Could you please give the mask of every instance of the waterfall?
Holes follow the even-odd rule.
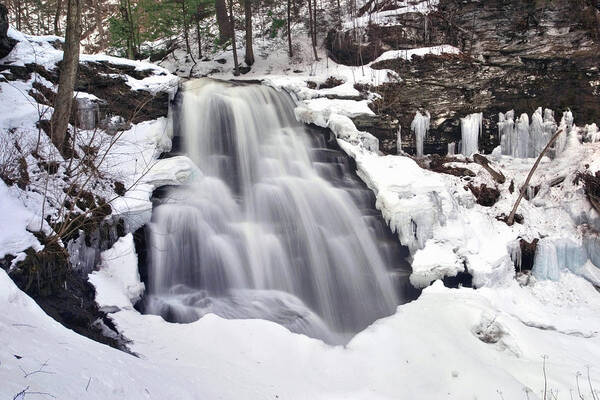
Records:
[[[401,258],[398,243],[377,241],[377,225],[373,223],[372,193],[352,173],[345,155],[326,147],[323,137],[309,135],[303,125],[297,122],[293,115],[294,103],[288,95],[260,85],[234,85],[205,79],[188,83],[185,89],[180,112],[184,151],[198,167],[199,171],[188,186],[171,189],[159,205],[155,207],[149,229],[148,291],[144,305],[144,312],[160,315],[173,322],[191,322],[210,312],[226,318],[263,318],[282,324],[291,330],[333,342],[342,342],[380,317],[391,315],[399,303],[409,299],[400,287],[408,281],[409,265]]]

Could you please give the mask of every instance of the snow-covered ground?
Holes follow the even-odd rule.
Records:
[[[290,332],[275,323],[261,320],[226,320],[210,314],[191,324],[170,324],[156,316],[139,314],[131,305],[143,289],[137,273],[137,258],[130,234],[102,255],[102,263],[89,279],[97,288],[97,303],[108,312],[138,358],[76,335],[51,319],[0,270],[0,396],[11,398],[23,390],[64,398],[291,399],[441,399],[527,399],[542,398],[547,374],[547,390],[560,399],[578,398],[578,384],[585,399],[593,399],[590,386],[600,391],[600,295],[590,282],[595,278],[588,271],[562,269],[557,280],[532,279],[524,286],[516,281],[510,246],[518,237],[568,239],[579,245],[584,240],[580,222],[599,220],[588,204],[581,187],[573,183],[574,173],[588,165],[591,172],[600,169],[599,143],[574,143],[556,160],[544,159],[532,183],[542,188],[534,200],[523,200],[519,210],[525,222],[510,227],[495,218],[501,213],[508,213],[518,193],[507,191],[512,179],[516,189],[522,184],[534,160],[495,155],[489,158],[508,178],[499,188],[502,196],[493,207],[479,206],[461,178],[422,170],[413,159],[403,156],[379,155],[376,138],[357,130],[349,117],[370,112],[367,102],[347,99],[359,95],[354,83],[380,84],[390,79],[402,79],[389,71],[338,65],[325,58],[311,63],[309,44],[299,41],[295,61],[287,62],[285,43],[263,57],[259,55],[251,72],[241,78],[263,80],[266,84],[291,93],[297,100],[296,116],[303,121],[331,128],[343,149],[356,160],[359,175],[377,195],[377,206],[403,243],[410,247],[413,258],[413,283],[426,288],[418,300],[398,307],[396,314],[376,322],[344,346],[334,346]],[[195,170],[185,157],[156,161],[156,155],[168,146],[168,123],[165,119],[133,126],[111,164],[124,170],[129,183],[140,182],[115,206],[116,212],[138,214],[136,226],[149,217],[151,190],[158,184],[184,182]],[[25,200],[16,188],[0,186],[0,201],[16,211],[5,223],[15,227],[0,236],[0,254],[14,252],[17,246],[34,244],[25,227],[39,211],[39,200]],[[36,135],[33,124],[39,116],[33,102],[13,87],[24,83],[1,84],[0,106],[19,101],[19,115],[2,113],[1,129],[17,126]],[[478,289],[448,289],[433,280],[462,271],[466,265]],[[211,61],[194,66],[194,73],[202,74],[218,67],[217,78],[232,79],[230,54],[218,55],[228,60],[225,66]],[[306,81],[323,82],[332,75],[346,83],[331,89],[310,89]],[[495,185],[488,173],[476,164],[467,164],[477,174],[470,182]],[[558,175],[567,177],[562,185],[549,187],[547,183]],[[420,55],[441,49],[416,50]],[[171,64],[171,70],[191,67]]]

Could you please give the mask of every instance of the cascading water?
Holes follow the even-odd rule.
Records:
[[[326,147],[322,136],[310,136],[293,115],[294,103],[287,94],[257,85],[240,86],[208,80],[189,82],[184,92],[180,126],[185,152],[199,168],[190,185],[171,189],[165,199],[154,210],[149,230],[148,290],[143,307],[145,312],[160,315],[173,322],[191,322],[210,312],[229,318],[261,318],[278,322],[291,330],[333,342],[342,342],[380,317],[392,314],[399,303],[408,300],[409,294],[400,289],[407,281],[410,268],[399,256],[399,244],[377,241],[373,222],[372,194],[353,176],[340,153]]]

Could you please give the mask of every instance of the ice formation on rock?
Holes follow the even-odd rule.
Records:
[[[509,243],[508,244],[508,250],[511,260],[512,260],[516,270],[521,270],[522,260],[522,253],[520,244],[519,240],[516,240]]]
[[[451,142],[449,143],[448,144],[448,150],[447,154],[448,156],[452,156],[456,154],[456,144],[455,142]]]
[[[560,277],[560,269],[557,252],[557,248],[551,239],[544,238],[539,241],[537,245],[533,268],[532,272],[536,279],[543,280],[543,279],[558,280]]]
[[[585,136],[585,140],[588,142],[595,143],[600,141],[600,131],[598,127],[595,123],[594,123],[590,125],[586,125],[585,129],[586,133]]]
[[[461,132],[462,144],[461,153],[466,156],[470,156],[474,154],[478,151],[478,139],[482,132],[483,113],[473,113],[464,118],[461,118]]]
[[[427,110],[423,115],[418,110],[411,124],[411,130],[415,133],[416,147],[416,153],[417,157],[423,157],[423,147],[424,139],[430,127],[430,114]]]
[[[569,111],[564,112],[560,126],[557,126],[554,116],[554,112],[549,109],[542,110],[539,106],[532,115],[530,120],[527,114],[523,113],[520,117],[514,120],[514,110],[509,111],[505,114],[499,113],[498,131],[499,131],[501,146],[501,151],[503,155],[509,155],[518,158],[533,158],[538,157],[554,134],[558,129],[562,129],[564,133],[560,135],[553,147],[555,156],[563,152],[567,144],[567,140],[573,127],[573,114]]]
[[[581,276],[595,283],[600,279],[600,269],[596,266],[600,265],[600,241],[594,237],[586,237],[581,243],[568,238],[543,238],[538,244],[534,263],[533,272],[536,279],[543,280],[545,279],[556,280],[560,279],[560,270],[569,270],[573,273]]]
[[[570,133],[573,127],[573,123],[574,119],[571,111],[564,111],[559,127],[562,132],[558,137],[554,145],[554,150],[555,157],[562,153],[565,149],[567,145],[567,140]]]
[[[514,154],[513,144],[516,140],[514,132],[514,110],[510,110],[505,114],[499,112],[499,120],[498,125],[499,135],[501,139],[501,149],[503,155],[510,155]]]
[[[398,128],[397,137],[397,141],[396,145],[397,149],[397,154],[401,154],[402,152],[402,142],[401,129],[401,125],[399,125]]]

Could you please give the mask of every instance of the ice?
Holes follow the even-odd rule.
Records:
[[[595,143],[600,142],[600,131],[598,127],[595,123],[594,123],[590,125],[586,125],[585,129],[586,133],[585,136],[585,140],[588,142]]]
[[[416,149],[416,157],[423,157],[423,146],[424,140],[430,127],[430,114],[427,110],[422,115],[418,110],[411,124],[411,130],[415,133]]]
[[[464,270],[463,262],[447,243],[438,242],[433,240],[428,240],[424,248],[416,252],[412,264],[413,272],[410,277],[411,283],[418,288],[423,288],[428,286],[435,280],[444,278],[446,276],[455,276],[460,272]]]
[[[483,113],[473,113],[464,118],[461,118],[461,127],[462,149],[461,153],[466,156],[471,156],[478,152],[478,139],[482,132],[482,127]]]
[[[557,280],[560,278],[560,271],[568,269],[575,274],[580,275],[588,279],[592,277],[594,268],[600,272],[594,265],[599,262],[598,257],[598,240],[593,236],[587,236],[582,242],[577,242],[569,238],[545,238],[539,241],[536,251],[533,273],[536,278],[542,280],[546,279]]]
[[[510,242],[507,247],[508,247],[508,250],[510,257],[514,264],[516,270],[521,270],[522,262],[522,253],[519,239],[514,241]]]
[[[401,125],[398,126],[397,139],[397,144],[396,142],[397,150],[397,154],[402,154],[402,142],[401,129]]]
[[[562,130],[562,132],[558,137],[555,142],[554,147],[554,153],[556,157],[566,150],[568,138],[570,134],[573,127],[573,123],[574,119],[571,111],[564,111],[563,115],[558,129]]]
[[[513,146],[513,142],[517,143],[514,131],[514,111],[512,110],[504,114],[499,112],[499,121],[498,125],[499,135],[501,139],[501,146],[502,154],[506,155],[510,155],[514,154]]]
[[[553,111],[549,109],[543,110],[540,106],[531,116],[531,123],[528,114],[524,113],[514,121],[514,111],[512,110],[505,114],[499,113],[498,129],[500,137],[502,154],[512,156],[516,158],[535,158],[541,153],[557,129]],[[555,146],[556,155],[563,151],[566,145],[567,135],[561,136]],[[572,127],[572,115],[563,117],[562,125],[567,133],[569,129],[569,120]]]
[[[452,156],[456,154],[456,143],[454,142],[450,142],[449,144],[448,142],[448,147],[447,154],[448,156]]]
[[[530,141],[529,128],[529,119],[528,114],[524,113],[516,120],[515,125],[517,142],[516,145],[516,151],[514,154],[515,157],[520,158],[529,158]]]
[[[536,279],[543,280],[547,279],[556,281],[560,279],[560,269],[557,249],[554,243],[551,239],[544,238],[539,241],[537,245],[533,269],[532,272]]]

